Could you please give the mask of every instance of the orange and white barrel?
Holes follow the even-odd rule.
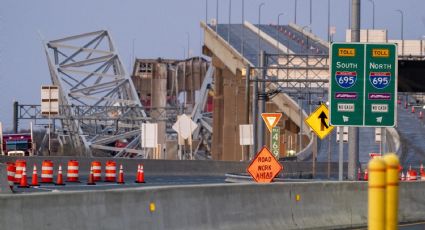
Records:
[[[26,168],[26,161],[24,160],[16,160],[15,165],[16,168],[15,173],[15,184],[20,184],[21,179],[22,177],[23,169]]]
[[[116,180],[116,162],[114,161],[107,161],[105,165],[105,181],[108,182],[115,182]]]
[[[12,187],[15,181],[15,177],[16,167],[14,163],[12,162],[8,162],[7,165],[7,176],[9,185]]]
[[[53,183],[53,176],[54,170],[53,166],[54,166],[52,161],[50,160],[43,160],[42,164],[41,175],[41,182],[44,183]]]
[[[93,161],[92,163],[91,161],[91,166],[93,174],[93,181],[101,181],[101,162],[99,161]]]
[[[67,182],[79,182],[79,162],[75,160],[70,160],[68,161],[67,174]]]

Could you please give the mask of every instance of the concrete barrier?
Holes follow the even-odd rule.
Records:
[[[312,183],[237,184],[223,184],[200,186],[156,187],[120,190],[46,193],[0,195],[0,221],[3,229],[63,230],[86,229],[100,230],[115,229],[258,229],[329,229],[365,226],[367,222],[367,182],[316,182]],[[400,222],[425,220],[425,182],[413,182],[411,183],[401,183],[400,212]],[[155,206],[154,210],[150,208],[151,204]]]
[[[144,164],[145,176],[156,175],[176,175],[180,176],[183,175],[200,176],[209,175],[213,176],[222,175],[226,173],[232,172],[236,173],[245,172],[249,162],[214,161],[200,160],[152,160],[136,159],[114,158],[97,158],[75,157],[12,157],[0,156],[0,162],[16,161],[16,159],[23,159],[27,161],[27,167],[32,169],[33,164],[37,164],[38,168],[41,169],[41,162],[44,160],[53,160],[55,175],[59,164],[62,164],[62,167],[65,173],[67,164],[70,159],[79,161],[80,174],[85,175],[89,175],[90,163],[93,161],[100,161],[104,167],[106,161],[113,160],[117,162],[117,166],[123,164],[125,173],[131,175],[137,173],[137,165],[141,163]]]
[[[5,194],[12,193],[12,191],[9,186],[7,176],[7,165],[5,164],[0,163],[0,194]]]

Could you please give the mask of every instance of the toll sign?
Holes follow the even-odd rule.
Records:
[[[253,177],[254,181],[262,183],[269,183],[279,174],[282,169],[283,171],[283,166],[277,161],[273,155],[265,145],[257,154],[247,169],[247,172]]]

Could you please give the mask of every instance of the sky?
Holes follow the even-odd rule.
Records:
[[[216,17],[216,0],[106,0],[40,0],[36,1],[14,0],[3,0],[0,12],[0,119],[4,129],[12,129],[12,104],[15,99],[21,104],[40,104],[40,86],[51,84],[46,58],[43,49],[42,42],[101,29],[109,30],[128,73],[134,58],[181,58],[186,57],[188,42],[191,56],[199,56],[203,37],[199,22],[205,20],[207,11],[209,20]],[[401,16],[395,9],[404,11],[404,39],[418,39],[425,35],[425,0],[375,0],[375,29],[388,29],[389,39],[399,39],[401,32]],[[245,0],[245,20],[258,23],[258,7],[260,3],[265,2],[261,15],[261,22],[267,24],[272,23],[276,24],[278,13],[285,13],[280,18],[281,25],[294,21],[294,2],[297,1],[297,24],[304,26],[309,24],[309,0]],[[343,41],[348,24],[349,0],[331,0],[331,25],[336,27],[335,41]],[[323,38],[327,39],[327,0],[313,0],[312,31]],[[231,23],[242,23],[242,0],[219,0],[219,23],[229,23],[229,1],[231,2]],[[372,28],[372,1],[361,0],[361,29]],[[24,122],[19,128],[27,128]]]

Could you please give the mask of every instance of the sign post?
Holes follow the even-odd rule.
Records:
[[[42,86],[41,89],[41,114],[44,115],[48,115],[49,124],[48,125],[48,153],[50,156],[51,152],[51,115],[58,115],[59,113],[59,90],[58,86],[50,85],[52,86]]]
[[[251,124],[240,124],[239,126],[239,130],[240,144],[242,147],[241,157],[241,161],[244,161],[244,155],[243,146],[249,146],[247,147],[248,149],[250,145],[253,145],[253,125]],[[249,159],[249,155],[245,158]]]
[[[192,152],[192,134],[196,129],[198,126],[190,117],[184,114],[183,115],[179,115],[176,122],[172,127],[178,134],[178,140],[179,146],[183,145],[184,147],[185,143],[185,139],[189,139],[190,153],[190,159],[193,159]],[[181,159],[184,155],[181,153],[181,149],[179,149],[180,154],[179,154]]]

